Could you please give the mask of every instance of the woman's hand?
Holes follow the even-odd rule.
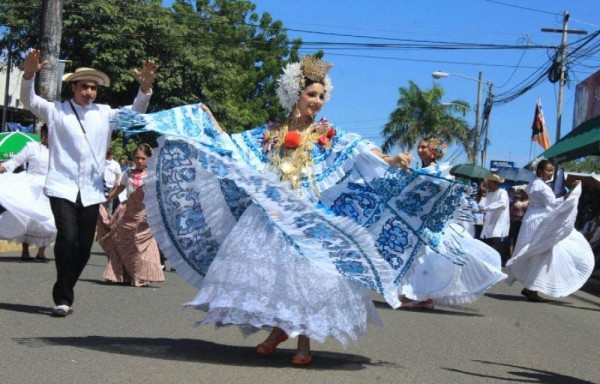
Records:
[[[397,167],[406,169],[410,167],[411,162],[413,161],[413,156],[409,153],[411,152],[406,152],[404,153],[400,153],[393,158],[394,163],[397,164]]]
[[[404,152],[406,153],[400,153],[393,157],[386,154],[383,158],[389,165],[397,168],[401,168],[408,169],[413,159],[413,156],[408,152]]]
[[[25,80],[29,80],[33,78],[34,74],[38,72],[50,63],[46,60],[40,63],[40,58],[41,54],[39,50],[33,49],[29,49],[26,54],[24,60],[24,76],[23,76]]]
[[[201,102],[200,108],[207,113],[213,122],[217,129],[218,129],[222,132],[225,132],[221,127],[220,125],[212,113],[212,112],[208,106],[206,104],[202,103]]]
[[[134,75],[140,84],[141,91],[146,94],[149,93],[151,87],[155,79],[155,76],[158,69],[158,65],[152,60],[143,60],[141,70],[134,68]]]
[[[571,184],[571,189],[565,194],[563,198],[564,200],[568,199],[571,193],[577,186],[581,184],[581,180],[577,179],[575,179]]]
[[[379,150],[373,148],[372,152],[379,157],[389,165],[393,167],[408,169],[413,159],[413,156],[408,152],[400,153],[395,156],[391,156],[385,154]]]

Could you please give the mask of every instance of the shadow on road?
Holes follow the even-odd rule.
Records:
[[[456,310],[451,311],[437,308],[435,309],[397,309],[398,311],[414,313],[428,313],[442,315],[454,316],[475,317],[484,317],[484,315],[477,313],[467,313],[469,312],[473,312],[474,310],[470,308],[462,307],[451,307]],[[373,301],[374,305],[379,309],[383,309],[394,310],[390,305],[385,302],[377,301]],[[458,310],[463,311],[467,312],[458,312]]]
[[[279,349],[270,357],[260,358],[256,355],[254,347],[229,346],[201,340],[185,339],[149,338],[91,336],[85,337],[50,337],[28,338],[12,338],[19,344],[32,347],[57,346],[68,346],[93,350],[114,354],[119,354],[158,359],[229,365],[257,367],[287,368],[291,367],[289,360],[293,354],[293,350]],[[362,370],[368,367],[386,367],[401,368],[395,363],[376,361],[358,355],[333,352],[323,352],[319,351],[313,353],[313,359],[309,369],[314,370],[346,370],[355,371]]]
[[[0,257],[0,262],[3,263],[13,263],[32,264],[46,264],[37,262],[34,260],[29,261],[25,261],[21,260],[20,256],[9,256],[7,257]],[[55,259],[51,259],[49,260],[53,260]]]
[[[494,293],[485,293],[484,296],[499,300],[508,301],[527,301],[527,298],[523,296],[519,295],[496,294]]]
[[[156,289],[161,288],[161,286],[159,285],[149,285],[141,287],[136,287],[132,286],[130,282],[112,282],[103,280],[95,279],[81,279],[80,277],[79,281],[91,283],[99,285],[110,286],[115,286],[130,287],[140,289],[140,288],[145,289],[151,288]]]
[[[551,299],[548,303],[531,303],[531,305],[551,305],[561,307],[576,309],[591,311],[595,311],[600,312],[600,309],[577,306],[570,302],[558,300]],[[526,297],[515,295],[498,294],[490,293],[486,293],[485,296],[495,299],[499,300],[512,301],[527,301]],[[571,295],[579,300],[595,306],[600,306],[599,304],[595,302],[576,295]]]
[[[484,378],[487,383],[491,378],[505,383],[508,382],[529,383],[552,384],[594,384],[593,382],[576,378],[571,376],[563,375],[558,373],[521,366],[478,360],[472,360],[482,364],[501,366],[521,370],[519,371],[513,371],[507,370],[506,374],[516,376],[513,378],[488,375],[451,368],[441,368],[448,371]]]
[[[50,315],[51,313],[51,309],[47,307],[36,306],[23,304],[4,303],[0,303],[0,310],[8,310],[16,312]]]

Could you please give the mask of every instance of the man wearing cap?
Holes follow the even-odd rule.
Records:
[[[507,237],[509,233],[510,221],[508,193],[504,189],[500,188],[500,184],[504,182],[504,178],[495,174],[487,174],[484,179],[487,191],[485,199],[481,205],[480,211],[484,213],[484,222],[482,231],[480,236],[483,241],[498,251],[502,259],[503,267],[510,256],[507,241]]]
[[[39,50],[30,49],[25,56],[20,98],[25,107],[48,124],[49,132],[49,168],[43,192],[49,197],[58,232],[54,249],[57,278],[52,294],[56,305],[51,313],[55,316],[63,317],[73,313],[74,287],[90,256],[99,210],[99,204],[105,201],[103,181],[105,163],[104,158],[108,148],[112,131],[109,121],[118,111],[107,105],[94,103],[98,86],[110,87],[110,80],[106,74],[92,68],[80,68],[63,76],[63,81],[70,82],[73,98],[63,102],[50,102],[36,95],[34,89],[34,77],[49,61],[40,62]],[[140,84],[140,89],[131,108],[141,114],[146,111],[152,91],[151,87],[157,67],[152,61],[144,61],[141,71],[134,69],[134,75]]]

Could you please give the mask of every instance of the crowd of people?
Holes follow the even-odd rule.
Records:
[[[554,191],[548,184],[554,178],[554,165],[544,158],[534,164],[536,178],[526,186],[514,187],[507,191],[499,187],[505,181],[502,177],[492,174],[486,176],[478,198],[479,211],[483,214],[483,228],[480,238],[496,249],[502,257],[509,284],[519,281],[525,286],[521,292],[531,302],[548,302],[549,300],[539,295],[538,291],[552,297],[562,297],[567,296],[583,286],[592,273],[595,263],[593,251],[583,235],[576,228],[579,198],[581,191],[580,180],[575,180],[570,189],[564,196],[557,198]]]
[[[600,277],[600,205],[598,201],[598,189],[588,188],[582,192],[578,207],[578,216],[575,225],[588,242],[594,254],[595,260],[595,269],[592,275],[596,277]]]
[[[158,66],[149,60],[133,72],[141,87],[131,107],[118,110],[95,102],[98,86],[109,87],[110,79],[104,72],[82,67],[62,79],[70,84],[73,97],[65,102],[48,102],[34,93],[34,75],[47,65],[36,49],[26,53],[21,93],[22,104],[48,125],[45,153],[37,149],[44,178],[32,200],[52,211],[49,218],[15,210],[16,214],[55,227],[54,253],[57,275],[53,290],[53,316],[65,317],[73,313],[74,287],[89,258],[95,233],[109,260],[103,276],[106,281],[141,286],[165,280],[160,261],[163,253],[180,275],[199,291],[186,306],[206,312],[200,324],[237,325],[244,334],[267,330],[266,339],[255,348],[258,355],[267,356],[290,337],[298,340],[290,362],[301,367],[312,363],[310,340],[322,342],[330,336],[344,345],[359,338],[370,324],[382,325],[370,293],[375,290],[393,308],[422,309],[473,302],[500,280],[521,281],[524,295],[531,301],[543,301],[537,292],[556,297],[566,296],[581,286],[594,267],[583,236],[574,229],[579,186],[560,200],[549,194],[550,163],[539,162],[536,180],[520,192],[519,201],[512,204],[499,176],[491,174],[485,177],[485,197],[450,175],[450,164],[441,162],[447,146],[437,137],[423,137],[416,149],[424,167],[411,170],[412,157],[409,152],[390,156],[357,134],[344,131],[317,115],[331,95],[330,63],[308,56],[296,63],[288,63],[278,81],[277,95],[288,116],[280,123],[269,122],[254,129],[231,135],[225,133],[206,104],[189,105],[145,115]],[[117,163],[108,147],[113,130],[152,131],[161,134],[157,149],[141,143],[134,153],[132,166]],[[0,195],[0,203],[11,213],[10,196]],[[10,172],[16,160],[0,169]],[[53,238],[35,244],[43,249]]]

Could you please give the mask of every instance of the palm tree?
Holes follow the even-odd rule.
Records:
[[[461,143],[470,160],[473,160],[473,132],[464,118],[470,110],[470,105],[461,99],[446,103],[441,101],[444,95],[444,89],[435,83],[430,90],[422,90],[411,80],[408,88],[400,87],[400,98],[397,103],[398,107],[392,112],[382,132],[385,140],[382,149],[385,153],[389,151],[396,145],[403,150],[408,150],[414,147],[420,138],[432,135],[444,140],[448,144]]]

